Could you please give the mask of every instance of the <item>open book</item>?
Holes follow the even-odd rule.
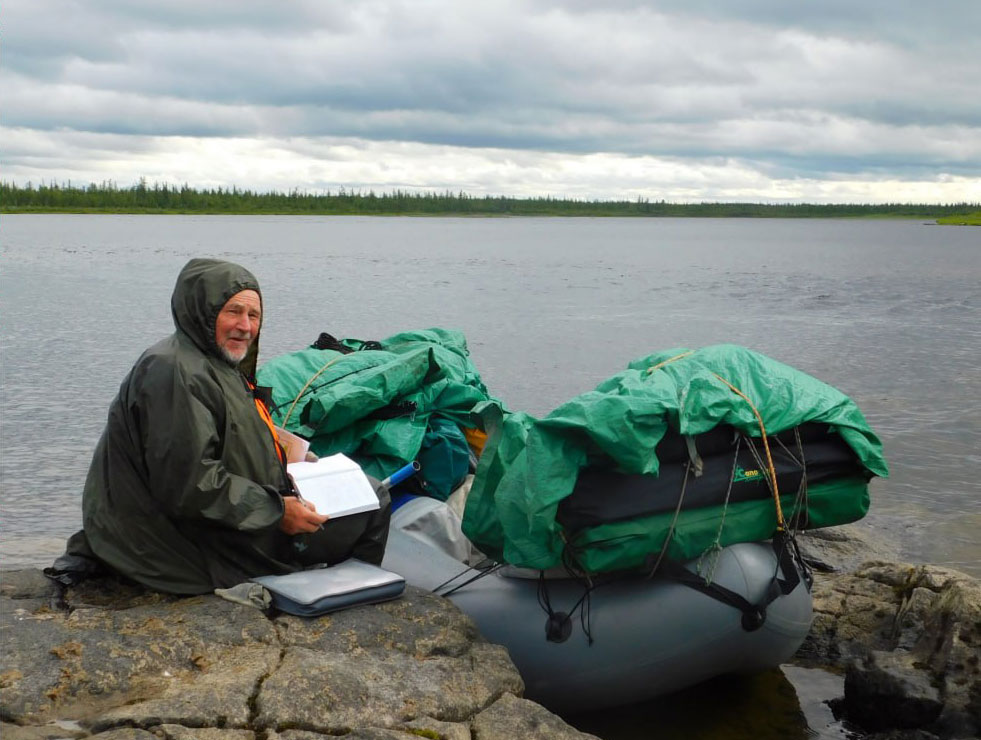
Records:
[[[341,453],[320,459],[318,462],[297,462],[287,464],[287,470],[292,476],[302,497],[314,505],[318,513],[327,515],[332,518],[373,510],[380,507],[379,500],[370,483],[358,464]]]

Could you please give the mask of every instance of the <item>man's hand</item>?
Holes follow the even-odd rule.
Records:
[[[284,513],[279,526],[284,533],[291,535],[302,533],[311,533],[319,530],[329,517],[325,515],[318,514],[312,504],[295,496],[284,496]]]

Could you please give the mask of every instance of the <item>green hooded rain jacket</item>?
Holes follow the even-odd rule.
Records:
[[[123,382],[109,410],[107,425],[97,446],[83,492],[83,525],[87,543],[96,556],[115,570],[151,588],[172,593],[193,594],[234,585],[254,576],[288,572],[313,562],[334,562],[352,555],[371,562],[381,561],[387,536],[387,496],[381,511],[329,521],[323,532],[291,537],[278,530],[284,509],[282,497],[290,491],[270,430],[259,415],[247,377],[254,373],[258,339],[253,344],[248,357],[236,368],[223,359],[214,337],[217,314],[230,297],[243,290],[261,291],[253,275],[235,264],[194,258],[181,271],[170,303],[177,331],[145,351]]]

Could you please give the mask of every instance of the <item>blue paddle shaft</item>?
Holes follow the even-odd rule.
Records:
[[[397,485],[406,479],[418,472],[421,468],[420,464],[416,461],[411,462],[413,463],[408,464],[396,471],[382,482],[384,486],[391,487]]]

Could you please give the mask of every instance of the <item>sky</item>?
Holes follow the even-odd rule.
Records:
[[[262,0],[5,0],[0,9],[0,180],[21,184],[113,182],[125,188],[139,181],[197,187],[234,186],[262,191],[461,191],[474,195],[694,202],[930,203],[981,202],[981,5],[977,0],[778,0],[496,0],[487,3],[458,0]]]

